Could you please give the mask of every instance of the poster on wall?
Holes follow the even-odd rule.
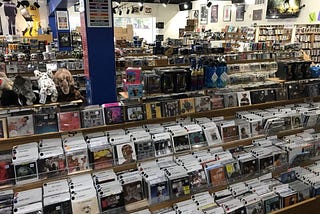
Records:
[[[230,22],[231,20],[231,10],[232,6],[230,5],[225,5],[223,9],[223,21],[226,22]]]
[[[199,19],[199,10],[192,10],[190,15],[191,19]]]
[[[318,21],[320,21],[320,12],[319,10],[318,17]]]
[[[200,20],[200,24],[207,24],[208,22],[208,10],[206,5],[201,5]]]
[[[98,0],[100,1],[94,0],[88,0],[87,7],[87,26],[90,27],[105,27],[107,28],[112,27],[112,4],[111,0]]]
[[[0,8],[1,12],[0,23],[0,35],[19,35],[29,37],[33,36],[37,36],[41,25],[40,20],[40,13],[38,8],[31,4],[27,7],[17,7],[17,0],[12,0],[10,1],[3,1]]]
[[[218,5],[212,5],[211,8],[211,23],[217,23],[218,21]]]
[[[57,27],[58,30],[69,30],[68,12],[69,11],[56,11],[56,15]]]
[[[237,5],[236,8],[236,21],[244,21],[245,5]]]
[[[262,20],[262,16],[263,10],[261,9],[257,10],[253,10],[253,14],[252,17],[253,21],[255,21]]]

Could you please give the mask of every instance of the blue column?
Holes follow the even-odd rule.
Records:
[[[114,51],[114,36],[113,21],[112,12],[107,14],[107,16],[111,16],[111,27],[102,27],[98,23],[96,27],[91,27],[87,16],[88,11],[86,10],[81,13],[81,23],[83,46],[84,51],[85,73],[87,77],[87,96],[89,104],[100,104],[117,101],[116,86],[115,56]],[[90,0],[84,0],[84,9],[91,0]],[[109,0],[109,7],[112,7],[111,0]]]

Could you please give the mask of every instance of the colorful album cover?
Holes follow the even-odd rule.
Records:
[[[190,147],[188,135],[184,135],[180,136],[173,136],[173,143],[175,152],[178,152],[190,150]]]
[[[163,101],[162,104],[162,111],[163,117],[171,117],[178,116],[179,114],[179,104],[177,100],[172,100],[168,101]]]
[[[15,175],[16,181],[17,183],[24,182],[29,180],[30,182],[38,178],[37,167],[37,163],[35,162],[28,162],[30,163],[26,163],[14,165]]]
[[[134,143],[132,142],[128,142],[128,143],[116,145],[116,149],[117,153],[118,163],[119,165],[123,164],[127,164],[136,162],[137,158]]]
[[[207,168],[207,170],[209,170],[210,177],[210,181],[213,186],[221,186],[226,184],[227,183],[226,176],[223,165],[216,165],[212,168]]]
[[[81,126],[80,113],[77,111],[74,111],[70,112],[62,112],[58,113],[59,125],[59,131],[73,131],[81,128]]]
[[[94,149],[89,150],[90,165],[91,163],[93,168],[94,169],[100,169],[113,166],[113,161],[114,163],[113,156],[113,151],[112,147],[106,147],[108,148]]]
[[[85,151],[69,152],[66,156],[67,161],[68,173],[72,173],[74,172],[87,170],[89,167],[87,153],[86,149]]]
[[[264,209],[263,211],[263,206],[261,201],[258,201],[258,202],[247,205],[246,206],[246,214],[265,214],[263,213]]]
[[[211,110],[211,103],[210,96],[200,96],[202,97],[197,97],[193,98],[195,99],[195,112],[202,112]]]
[[[283,206],[282,208],[290,206],[294,204],[298,203],[298,197],[296,193],[295,194],[288,196],[284,197],[283,200]]]
[[[123,106],[109,106],[111,107],[106,107],[104,108],[105,112],[105,116],[106,124],[115,124],[124,122],[124,119]]]
[[[238,163],[239,162],[233,162],[225,164],[226,174],[228,179],[231,179],[236,178],[241,175],[240,171],[240,167]]]
[[[58,126],[57,115],[54,113],[50,114],[34,114],[34,130],[35,134],[39,134],[53,132],[58,132]]]
[[[10,184],[14,183],[14,179],[13,181],[14,175],[13,170],[12,159],[12,155],[11,151],[0,151],[0,185]]]
[[[125,204],[128,204],[133,203],[139,201],[143,199],[143,195],[142,182],[140,181],[135,181],[135,182],[124,184],[122,185],[123,189],[124,198],[125,202]]]
[[[60,155],[58,156],[50,157],[42,159],[38,159],[38,169],[39,177],[40,179],[44,179],[53,177],[65,175],[66,173],[65,168],[66,170],[66,162],[65,157],[64,155]],[[40,158],[41,156],[41,151],[40,153]]]
[[[126,110],[127,115],[127,119],[128,121],[132,121],[143,120],[144,118],[144,110],[142,105],[140,106],[127,106],[127,112]]]
[[[195,107],[194,98],[184,98],[179,100],[180,104],[180,112],[182,115],[187,114],[194,113],[195,111]]]
[[[137,68],[129,67],[126,69],[126,78],[127,84],[140,84],[141,82],[141,78],[140,76],[141,72],[141,68]]]
[[[33,115],[29,115],[13,116],[7,117],[8,129],[9,137],[13,137],[25,135],[30,135],[34,134],[34,128],[33,119]]]
[[[239,131],[238,126],[235,125],[233,126],[222,127],[222,137],[224,142],[228,142],[236,140],[238,140],[239,136]]]
[[[101,211],[107,213],[114,209],[119,209],[123,207],[124,207],[124,197],[123,193],[118,193],[120,194],[114,194],[106,196],[103,196],[99,198],[100,202]],[[119,213],[121,213],[120,211]]]
[[[143,95],[143,85],[141,84],[129,84],[127,85],[128,97],[129,99],[136,98],[141,98]]]
[[[154,157],[155,153],[155,150],[153,142],[152,142],[150,138],[150,141],[144,142],[135,142],[135,146],[137,154],[137,159],[140,160],[146,159],[149,158]]]
[[[147,121],[149,119],[162,118],[161,105],[161,103],[159,102],[152,102],[150,103],[146,103],[145,105],[146,117]]]
[[[4,139],[8,137],[7,126],[7,122],[6,118],[0,118],[0,140],[1,138]]]
[[[235,107],[238,106],[237,95],[236,93],[226,93],[228,94],[224,94],[224,104],[225,108]]]
[[[203,170],[202,169],[200,170],[196,170],[187,174],[189,175],[191,189],[205,187],[203,186],[207,184],[206,177],[206,176]]]
[[[190,185],[189,178],[187,177],[181,177],[183,178],[179,178],[171,180],[171,196],[178,197],[185,195],[191,194],[190,193]]]
[[[223,95],[215,95],[211,96],[211,103],[213,111],[215,109],[220,109],[224,108],[224,100]]]
[[[82,126],[83,128],[87,128],[99,126],[103,126],[104,124],[104,119],[103,112],[102,108],[98,108],[96,109],[86,109],[81,111],[82,121]]]
[[[242,92],[237,92],[238,104],[240,106],[244,106],[251,105],[251,103],[250,92],[248,91],[244,91]]]
[[[158,183],[152,184],[149,186],[150,190],[150,199],[149,197],[150,204],[154,204],[159,203],[163,201],[169,200],[169,192],[168,185],[167,181],[163,181]]]
[[[278,196],[274,196],[276,197],[273,197],[264,201],[264,213],[269,213],[277,210],[280,209],[280,201]]]
[[[201,131],[197,131],[199,132],[193,132],[188,134],[189,136],[190,144],[192,148],[197,148],[203,146],[207,146],[207,143],[205,139],[204,133]]]

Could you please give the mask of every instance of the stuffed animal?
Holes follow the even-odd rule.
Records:
[[[53,75],[51,70],[49,70],[46,72],[40,72],[39,70],[35,70],[34,73],[36,78],[38,82],[38,85],[40,90],[39,95],[40,93],[40,101],[38,101],[42,104],[45,104],[48,95],[51,95],[51,100],[52,102],[56,102],[58,98],[58,92],[54,82],[52,78],[53,78]]]
[[[33,105],[37,98],[33,90],[33,85],[30,79],[27,79],[19,75],[15,77],[15,78],[13,86],[13,90],[18,96],[18,101],[20,105]]]
[[[18,95],[13,91],[13,81],[7,77],[5,73],[4,72],[0,72],[0,101],[2,106],[6,106],[19,105],[18,99]]]
[[[0,98],[2,95],[2,90],[12,90],[13,86],[13,81],[7,77],[5,73],[4,72],[0,72]]]
[[[71,101],[80,99],[84,100],[84,99],[79,90],[77,90],[75,86],[75,82],[72,75],[69,70],[68,70],[64,68],[60,68],[62,69],[58,69],[56,73],[54,75],[53,79],[56,85],[59,95],[59,101]]]

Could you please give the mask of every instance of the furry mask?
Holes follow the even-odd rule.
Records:
[[[21,99],[21,98],[26,100],[26,104],[29,105],[33,105],[33,103],[36,99],[36,96],[33,91],[33,86],[31,81],[29,80],[31,79],[26,79],[19,75],[15,78],[13,86],[13,90],[19,97],[19,102],[22,106],[24,103]]]

